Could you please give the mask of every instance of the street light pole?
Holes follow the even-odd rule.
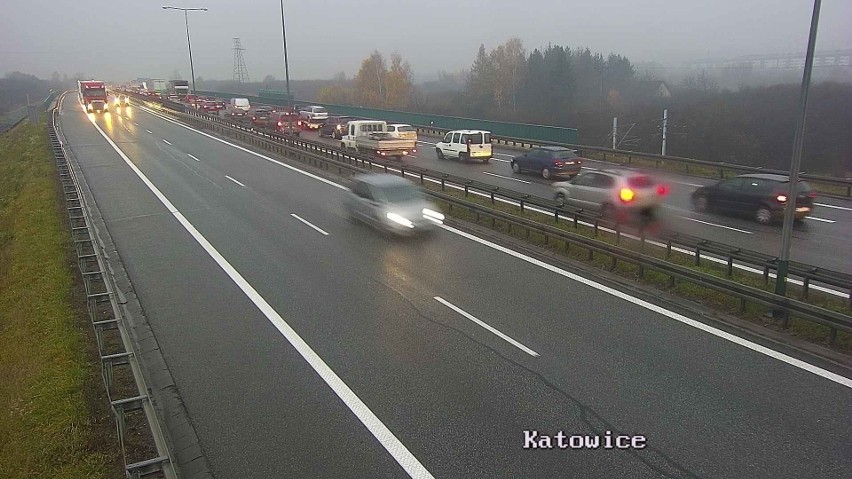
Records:
[[[185,22],[189,55],[191,72],[192,88],[193,94],[196,90],[194,68],[191,50],[191,45],[189,29],[188,24],[188,11],[207,11],[207,8],[187,8],[168,6],[163,6],[162,9],[171,9],[183,11],[185,15]]]
[[[815,0],[810,29],[809,38],[800,95],[799,112],[794,139],[793,152],[789,177],[789,184],[782,233],[781,250],[779,256],[778,269],[776,281],[775,294],[785,295],[790,252],[793,223],[798,191],[798,182],[800,170],[809,87],[810,85],[821,0]]]
[[[283,48],[285,68],[285,78],[286,86],[287,102],[288,106],[292,106],[291,104],[290,87],[289,76],[288,59],[287,52],[286,33],[283,0],[280,0],[281,10],[282,28]]]

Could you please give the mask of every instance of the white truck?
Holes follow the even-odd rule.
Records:
[[[321,106],[308,106],[300,109],[299,115],[301,120],[302,128],[313,130],[321,128],[328,118],[328,113],[327,109]]]
[[[348,150],[353,150],[363,154],[370,154],[380,157],[389,157],[398,159],[416,152],[416,140],[396,138],[387,132],[387,125],[386,121],[362,120],[348,122],[346,134],[341,138],[341,148]]]

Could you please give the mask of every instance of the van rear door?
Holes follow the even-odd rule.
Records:
[[[462,135],[461,144],[469,146],[469,157],[472,159],[478,159],[487,160],[491,158],[492,154],[491,136],[490,132],[473,132]]]

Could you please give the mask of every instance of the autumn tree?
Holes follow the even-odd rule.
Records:
[[[391,56],[391,65],[386,77],[386,107],[399,110],[408,109],[411,100],[413,89],[413,74],[410,66],[408,62],[403,60],[399,53],[395,52]]]
[[[357,103],[364,106],[379,107],[385,106],[387,99],[387,84],[388,70],[386,62],[381,53],[376,50],[370,56],[363,60],[360,68],[355,78],[355,99]]]
[[[499,46],[491,52],[490,57],[494,70],[494,87],[493,96],[495,105],[498,111],[510,110],[513,114],[517,111],[518,99],[518,92],[523,80],[526,62],[526,52],[520,39],[513,37],[504,44]]]

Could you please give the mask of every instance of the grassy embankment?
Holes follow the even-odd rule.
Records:
[[[0,478],[85,478],[118,477],[121,458],[105,398],[96,363],[92,361],[85,312],[78,295],[69,232],[64,226],[64,210],[44,124],[32,125],[26,123],[0,136]]]

